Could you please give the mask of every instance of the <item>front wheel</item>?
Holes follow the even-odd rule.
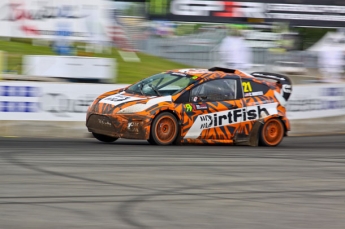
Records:
[[[116,141],[118,138],[113,137],[100,134],[94,133],[92,133],[94,137],[98,140],[102,142],[109,143]]]
[[[149,142],[152,144],[151,141],[158,145],[169,145],[173,144],[178,134],[178,122],[176,118],[173,114],[166,112],[159,114],[154,120],[151,126],[151,137]]]
[[[280,120],[281,119],[274,118],[270,119],[265,123],[264,124],[260,130],[259,137],[259,145],[264,146],[275,146],[279,145],[282,140],[284,136],[284,129],[285,131],[283,124]]]
[[[151,137],[146,141],[150,142],[148,143],[152,145],[157,145],[155,141],[154,141],[152,137]]]

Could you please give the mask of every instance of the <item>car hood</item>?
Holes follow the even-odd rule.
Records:
[[[108,96],[101,99],[98,103],[101,104],[113,107],[117,107],[120,108],[115,110],[122,110],[125,108],[130,107],[137,104],[142,104],[141,109],[144,110],[154,105],[158,104],[162,102],[171,102],[173,97],[169,96],[162,96],[158,97],[154,96],[142,96],[131,94],[124,92],[118,92],[120,93],[113,94]]]

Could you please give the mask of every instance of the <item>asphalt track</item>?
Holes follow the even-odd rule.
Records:
[[[277,148],[263,148],[240,146],[173,146],[167,147],[153,146],[141,141],[121,141],[111,144],[100,143],[93,139],[44,139],[0,138],[0,229],[61,229],[80,228],[84,229],[123,228],[146,228],[169,229],[238,228],[273,229],[297,228],[304,229],[345,229],[345,135],[319,137],[287,137]]]

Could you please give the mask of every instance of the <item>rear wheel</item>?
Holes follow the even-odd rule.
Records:
[[[279,120],[281,119],[274,118],[273,119],[269,119],[262,127],[260,130],[259,139],[259,144],[263,146],[275,146],[279,145],[282,140],[284,136],[284,128],[283,123]]]
[[[110,143],[116,141],[118,138],[113,137],[100,134],[94,133],[92,133],[94,137],[98,140],[102,142]]]
[[[151,127],[151,137],[148,141],[152,144],[151,142],[152,142],[158,145],[169,145],[173,144],[178,134],[178,122],[176,118],[173,114],[165,112],[160,114],[154,119],[154,120]]]

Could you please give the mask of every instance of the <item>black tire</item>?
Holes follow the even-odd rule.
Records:
[[[264,146],[273,147],[279,145],[283,139],[285,131],[284,125],[280,119],[276,118],[272,118],[272,119],[267,120],[261,127],[259,131],[259,144],[260,146]]]
[[[102,142],[109,143],[116,141],[118,138],[113,137],[100,134],[94,133],[92,133],[94,137],[98,140]]]
[[[173,144],[178,136],[179,130],[178,122],[175,116],[172,114],[168,112],[163,112],[156,117],[152,123],[151,128],[151,138],[147,141],[153,141],[155,144],[160,145],[169,145]]]
[[[151,136],[150,139],[146,140],[152,145],[158,145],[156,143],[152,138]]]

